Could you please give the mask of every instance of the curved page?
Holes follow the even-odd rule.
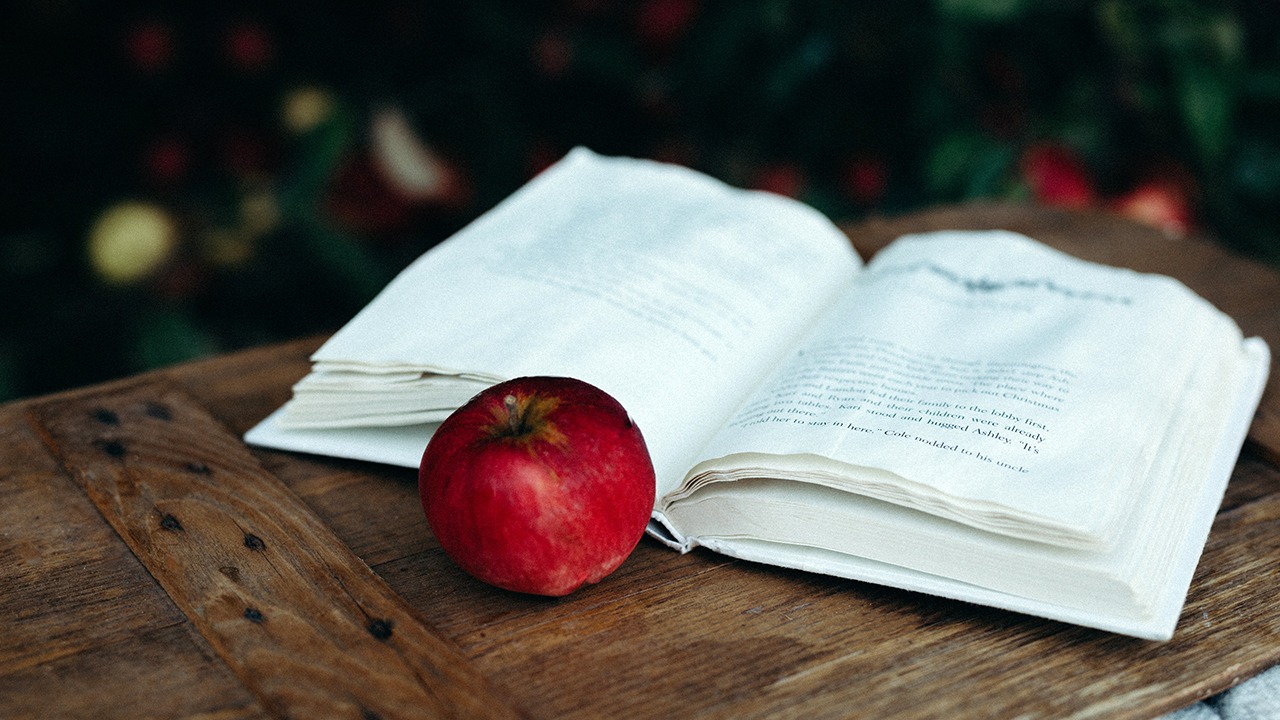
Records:
[[[497,379],[536,374],[573,376],[595,384],[616,397],[636,419],[650,447],[662,492],[679,483],[708,437],[862,265],[846,237],[816,210],[779,196],[736,189],[685,168],[642,160],[602,157],[579,148],[474,223],[417,260],[313,356],[317,369],[340,368],[346,383],[362,372],[364,384],[392,383],[414,373]],[[359,414],[347,424],[369,426],[430,417],[374,394],[373,404],[342,398],[328,407]],[[371,410],[384,401],[388,414],[380,419]],[[276,423],[288,427],[291,406]],[[309,401],[300,394],[290,406]]]
[[[1172,279],[1090,264],[1011,233],[951,232],[900,239],[876,257],[805,342],[736,414],[703,454],[705,461],[670,500],[675,501],[706,483],[744,476],[796,475],[965,522],[989,531],[1096,550],[1111,546],[1175,418],[1180,395],[1203,357],[1224,357],[1229,364],[1247,363],[1239,330],[1230,319]],[[1220,388],[1219,397],[1232,397],[1236,388]]]

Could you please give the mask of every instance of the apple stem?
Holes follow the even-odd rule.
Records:
[[[509,394],[504,397],[505,408],[508,415],[508,421],[510,429],[513,435],[519,434],[522,425],[518,410],[518,403],[517,398],[513,395]]]

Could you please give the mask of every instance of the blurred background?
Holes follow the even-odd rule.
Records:
[[[945,203],[992,199],[1114,212],[1154,225],[1172,237],[1203,233],[1265,262],[1280,263],[1280,4],[1276,0],[1214,1],[846,0],[426,0],[330,4],[91,2],[87,0],[9,0],[0,11],[0,95],[7,131],[0,132],[0,400],[48,392],[213,353],[338,328],[409,261],[488,208],[574,146],[683,163],[738,185],[798,196],[840,222]]]

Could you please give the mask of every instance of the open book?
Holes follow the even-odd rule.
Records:
[[[246,435],[250,444],[416,467],[435,424],[489,383],[532,373],[573,376],[600,386],[626,406],[646,436],[658,478],[651,534],[681,551],[701,546],[736,557],[940,595],[1151,639],[1169,638],[1270,368],[1268,347],[1173,279],[1086,263],[1009,232],[944,232],[899,238],[864,266],[843,234],[813,208],[778,196],[735,189],[688,169],[640,160],[601,157],[580,148],[405,270],[379,296],[319,349],[290,401]]]

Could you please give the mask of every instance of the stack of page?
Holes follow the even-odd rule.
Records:
[[[864,266],[845,236],[814,208],[776,195],[735,189],[686,168],[577,150],[460,232],[421,257],[315,353],[313,371],[296,385],[292,400],[246,435],[256,445],[416,467],[435,424],[490,383],[524,375],[564,375],[594,383],[623,402],[646,436],[658,477],[651,534],[682,552],[700,546],[735,557],[924,592],[1151,639],[1171,638],[1193,573],[1268,375],[1269,348],[1176,280],[1083,262],[1010,232],[940,232],[899,238]]]

